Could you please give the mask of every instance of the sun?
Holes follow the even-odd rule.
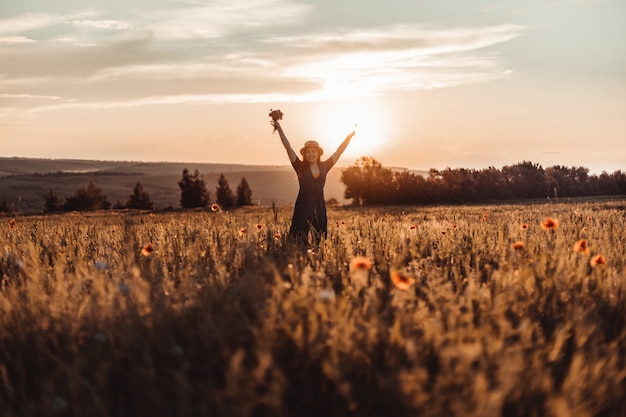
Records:
[[[364,156],[372,156],[376,159],[376,152],[380,150],[388,140],[390,135],[388,111],[384,106],[374,101],[368,100],[344,100],[320,103],[314,111],[314,115],[310,132],[317,141],[331,154],[343,140],[354,129],[356,133],[342,157],[343,162],[351,158],[355,159]]]

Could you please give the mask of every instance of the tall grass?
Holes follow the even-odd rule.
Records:
[[[330,209],[328,238],[318,246],[298,247],[285,238],[291,213],[289,208],[162,214],[141,213],[23,217],[2,223],[0,310],[0,415],[5,416],[443,416],[626,416],[626,335],[625,214],[623,201],[598,203],[414,208]],[[406,292],[393,285],[391,272],[414,281]],[[350,261],[360,255],[373,264],[350,270]],[[587,239],[589,253],[573,251],[575,242]],[[548,217],[558,221],[558,228],[543,229],[540,224]],[[591,262],[596,255],[603,255],[604,265]]]

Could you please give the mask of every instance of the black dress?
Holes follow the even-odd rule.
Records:
[[[320,173],[318,177],[314,178],[308,164],[298,158],[291,164],[297,173],[299,184],[299,191],[295,205],[289,235],[298,239],[306,240],[309,232],[312,231],[318,240],[327,235],[327,216],[324,195],[324,187],[328,171],[335,165],[331,158],[318,164]]]

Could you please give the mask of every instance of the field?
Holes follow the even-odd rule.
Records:
[[[106,213],[2,218],[0,263],[0,414],[7,417],[53,416],[626,416],[626,201],[448,207],[329,208],[329,237],[318,246],[302,247],[287,240],[291,208],[253,207],[232,212]]]

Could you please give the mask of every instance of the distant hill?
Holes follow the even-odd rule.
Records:
[[[255,205],[270,205],[274,202],[279,205],[290,205],[294,203],[298,190],[297,178],[291,166],[271,166],[215,163],[181,163],[82,160],[62,159],[12,158],[0,158],[0,200],[5,199],[26,214],[41,212],[44,206],[44,197],[50,189],[54,190],[62,201],[77,189],[92,181],[107,195],[108,201],[114,204],[119,200],[122,204],[126,203],[136,183],[140,181],[145,191],[149,194],[157,209],[180,207],[180,190],[177,183],[182,177],[182,171],[186,168],[192,173],[197,169],[203,177],[211,194],[211,199],[215,200],[215,192],[220,174],[224,174],[233,193],[244,176],[252,189],[252,198]],[[336,167],[329,173],[325,190],[326,199],[334,198],[341,203],[350,203],[342,198],[345,186],[339,181],[342,167]]]

